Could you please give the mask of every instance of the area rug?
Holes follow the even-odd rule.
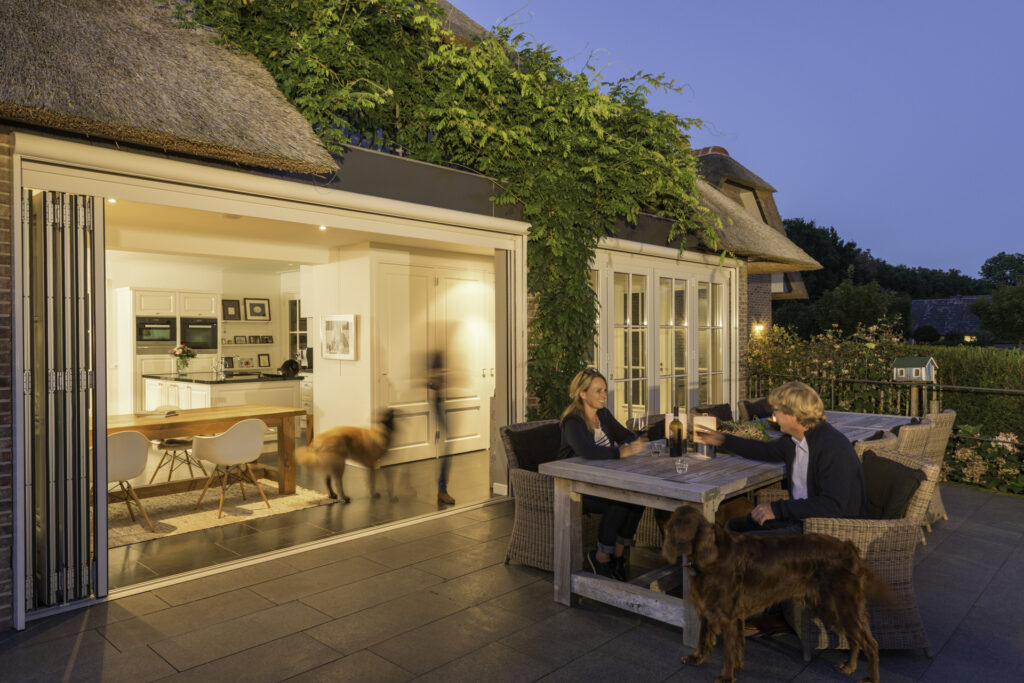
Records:
[[[223,515],[218,519],[219,487],[210,486],[198,510],[194,508],[200,494],[200,490],[144,498],[142,502],[155,530],[150,531],[136,509],[133,522],[124,503],[108,503],[108,547],[115,547],[212,527],[227,525],[295,511],[332,502],[326,494],[297,486],[295,495],[278,494],[278,483],[260,478],[260,484],[270,503],[269,509],[252,485],[246,485],[244,501],[237,485],[232,485],[225,498]]]

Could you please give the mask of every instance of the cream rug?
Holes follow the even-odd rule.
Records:
[[[237,484],[230,487],[226,496],[222,515],[218,520],[217,511],[220,493],[220,487],[211,485],[198,510],[194,509],[200,490],[143,498],[142,502],[155,530],[150,531],[138,511],[134,509],[136,520],[132,522],[124,502],[108,503],[108,547],[116,547],[148,540],[290,512],[332,502],[327,494],[297,486],[295,495],[280,495],[276,482],[260,479],[260,484],[270,503],[269,510],[251,483],[245,487],[246,500],[243,501]]]

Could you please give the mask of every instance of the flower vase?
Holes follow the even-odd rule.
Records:
[[[187,376],[188,374],[189,358],[177,358],[176,361],[177,368],[177,372],[178,376]]]

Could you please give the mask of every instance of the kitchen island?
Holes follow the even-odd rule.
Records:
[[[142,374],[144,389],[143,410],[152,411],[165,406],[187,409],[259,404],[298,408],[303,406],[300,386],[302,375],[288,378],[275,374],[252,371],[198,372],[185,375],[171,374]]]

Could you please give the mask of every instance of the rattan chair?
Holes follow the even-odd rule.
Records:
[[[859,459],[863,461],[863,454],[868,450],[897,450],[898,437],[890,432],[878,439],[862,440],[853,442],[854,449]]]
[[[930,434],[922,456],[927,459],[939,463],[941,468],[956,417],[956,412],[952,410],[945,410],[940,413],[929,413],[924,416],[935,424]],[[937,485],[924,519],[924,526],[930,533],[931,524],[939,520],[949,520],[941,496],[940,487]]]
[[[896,450],[902,453],[923,457],[924,453],[935,423],[926,417],[920,423],[901,426],[898,431],[898,438]]]
[[[876,454],[911,468],[919,469],[926,475],[908,505],[903,519],[878,519],[810,518],[804,521],[804,533],[823,533],[853,542],[874,572],[891,587],[892,601],[869,603],[869,622],[880,649],[906,649],[923,648],[928,657],[932,655],[929,642],[917,607],[913,586],[914,555],[921,530],[920,525],[938,480],[939,465],[921,458],[894,451],[871,448]],[[809,661],[814,650],[828,648],[849,649],[846,637],[828,631],[812,609],[800,601],[788,601],[782,605],[784,615],[802,642],[805,661]],[[767,490],[758,493],[758,503],[785,498],[788,494],[783,490]]]

